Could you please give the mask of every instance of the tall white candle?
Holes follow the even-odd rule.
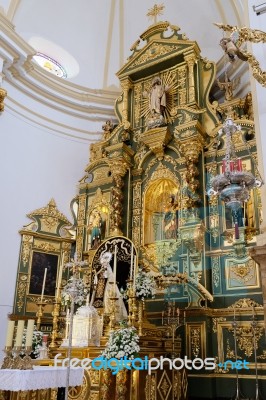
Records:
[[[116,284],[116,280],[117,268],[117,245],[115,245],[114,258],[113,270],[114,278],[114,284]]]
[[[33,338],[34,324],[35,321],[33,319],[29,319],[27,325],[26,337],[26,341],[25,346],[27,347],[31,347],[32,345]]]
[[[14,329],[15,325],[15,321],[13,321],[9,320],[8,323],[7,330],[6,341],[5,346],[8,347],[12,347],[13,339]]]
[[[130,270],[130,280],[132,280],[133,276],[133,265],[134,249],[133,245],[132,243],[131,250],[131,255]]]
[[[24,322],[23,320],[19,320],[17,325],[17,329],[15,343],[15,347],[21,347],[22,345],[23,336],[24,326]]]
[[[133,289],[135,292],[136,278],[136,271],[137,273],[136,268],[137,261],[137,257],[135,254],[134,258],[133,271]]]
[[[43,282],[41,296],[41,303],[43,300],[44,292],[46,280],[47,270],[47,268],[45,268]]]
[[[59,298],[61,285],[62,279],[63,269],[63,265],[64,257],[63,255],[62,261],[60,265],[60,266],[57,279],[57,286],[56,295],[56,299]]]

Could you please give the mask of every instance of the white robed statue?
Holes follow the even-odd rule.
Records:
[[[112,257],[112,253],[108,252],[102,252],[100,256],[100,260],[101,266],[100,270],[95,274],[94,281],[94,288],[90,304],[91,306],[94,302],[95,294],[98,281],[98,275],[103,272],[103,276],[107,279],[104,292],[103,304],[104,308],[104,312],[108,314],[111,312],[111,306],[110,297],[117,297],[118,299],[116,302],[116,320],[119,321],[123,320],[127,318],[127,311],[121,294],[117,285],[114,281],[114,274],[110,264]]]

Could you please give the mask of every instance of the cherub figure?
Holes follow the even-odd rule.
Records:
[[[220,41],[220,45],[227,55],[228,55],[229,59],[230,62],[234,62],[237,58],[237,57],[243,61],[247,61],[247,58],[239,48],[237,47],[236,42],[238,40],[234,40],[233,37],[228,37],[230,38],[222,38]]]
[[[114,128],[114,126],[111,120],[107,120],[105,124],[105,125],[102,126],[102,130],[104,131],[104,140],[105,140],[109,139],[110,135]]]

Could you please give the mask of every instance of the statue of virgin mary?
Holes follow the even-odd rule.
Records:
[[[110,262],[112,258],[112,253],[106,251],[101,253],[100,258],[101,267],[99,271],[95,274],[94,281],[94,288],[92,296],[90,303],[91,306],[94,301],[98,280],[98,276],[101,272],[106,279],[103,301],[104,313],[111,313],[111,306],[110,297],[117,297],[118,299],[116,302],[116,320],[119,321],[123,320],[127,318],[127,311],[123,299],[116,282],[114,282],[114,274]]]

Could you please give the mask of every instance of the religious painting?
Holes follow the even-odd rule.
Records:
[[[88,221],[87,233],[88,243],[88,249],[93,249],[93,250],[97,249],[104,239],[108,230],[108,217],[109,211],[108,207],[104,204],[100,204],[100,205],[92,209],[89,214]]]
[[[44,290],[44,295],[49,296],[55,296],[56,284],[57,271],[58,259],[57,255],[39,252],[33,251],[32,257],[31,270],[29,289],[29,294],[41,295],[45,272],[45,268],[47,268]]]

